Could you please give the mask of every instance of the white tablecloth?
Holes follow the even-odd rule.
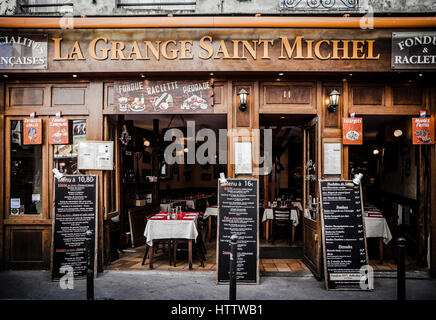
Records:
[[[203,217],[203,219],[205,219],[210,216],[218,216],[218,207],[207,207]]]
[[[301,203],[302,202],[291,202],[293,206],[296,206],[300,211],[304,211],[303,210]]]
[[[196,226],[197,219],[193,220],[148,220],[144,233],[146,240],[147,245],[152,246],[153,240],[162,239],[191,239],[195,240],[198,234]]]
[[[264,211],[263,217],[262,218],[262,222],[264,222],[267,220],[272,220],[274,219],[273,210],[272,208],[266,208]],[[291,220],[293,221],[293,225],[296,226],[300,223],[299,222],[298,214],[297,210],[291,210]]]
[[[365,217],[365,228],[366,238],[377,237],[382,237],[385,244],[389,243],[389,242],[392,238],[392,236],[385,218],[367,217]]]

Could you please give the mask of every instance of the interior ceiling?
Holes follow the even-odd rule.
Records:
[[[219,129],[227,129],[227,119],[226,115],[196,114],[188,114],[166,115],[159,115],[153,114],[149,115],[145,114],[139,114],[137,115],[126,115],[124,120],[133,120],[134,126],[147,130],[152,131],[153,129],[153,120],[155,119],[159,120],[159,130],[166,129],[171,124],[171,128],[186,126],[188,121],[195,121],[196,130],[203,128],[209,128],[215,131]]]
[[[412,118],[412,116],[388,116],[382,115],[384,116],[363,116],[363,133],[365,138],[374,138],[375,140],[377,134],[380,130],[384,130],[386,124],[398,123],[399,128],[401,128],[401,121]]]

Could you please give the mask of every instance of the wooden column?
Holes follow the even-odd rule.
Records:
[[[430,265],[431,275],[434,279],[436,276],[436,146],[431,144],[429,153],[430,173],[430,189],[429,191],[430,197],[428,206],[430,207],[430,249]],[[434,83],[429,89],[430,106],[429,106],[431,115],[436,118],[436,86]]]
[[[89,115],[87,123],[87,140],[95,140],[99,141],[103,140],[103,94],[104,90],[102,81],[91,81],[89,85],[89,92],[93,93],[89,97],[89,103],[88,105]],[[88,170],[87,174],[97,175],[98,177],[98,235],[96,235],[98,238],[98,265],[97,269],[99,273],[103,271],[103,218],[104,214],[103,209],[103,175],[102,171]]]
[[[4,207],[4,187],[5,183],[4,176],[4,168],[5,164],[4,160],[5,154],[5,128],[3,112],[4,112],[4,82],[0,82],[0,270],[3,270],[4,266],[3,255],[4,241],[3,229]]]
[[[152,199],[153,205],[159,205],[160,174],[159,169],[159,120],[157,119],[153,119],[153,128],[152,151],[152,176],[158,176],[157,181],[153,186],[152,195]]]
[[[228,104],[228,129],[230,133],[228,140],[229,144],[228,149],[228,176],[231,178],[236,177],[235,174],[234,165],[231,163],[234,158],[234,146],[236,142],[252,142],[253,175],[237,175],[241,178],[257,178],[257,168],[259,167],[254,164],[254,158],[259,159],[259,138],[253,131],[253,129],[259,129],[259,102],[258,98],[259,94],[259,82],[247,82],[229,81],[229,86],[228,93],[231,97],[232,104]],[[237,95],[240,89],[244,89],[249,93],[247,101],[247,110],[243,112],[239,110],[239,99]]]

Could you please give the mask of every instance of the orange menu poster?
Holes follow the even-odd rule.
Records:
[[[343,127],[343,144],[346,145],[359,145],[363,143],[363,123],[362,118],[343,118],[342,129]]]
[[[33,118],[26,118],[23,122],[23,144],[26,145],[35,145],[42,144],[42,121],[41,119]]]
[[[435,142],[434,118],[426,117],[422,117],[420,118],[412,118],[413,144],[434,144]]]
[[[68,144],[69,142],[69,134],[68,119],[66,118],[50,118],[48,122],[48,135],[49,143],[52,144]]]

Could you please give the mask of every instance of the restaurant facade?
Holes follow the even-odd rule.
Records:
[[[60,28],[59,18],[3,18],[0,27],[1,62],[0,115],[0,258],[3,269],[48,269],[52,260],[55,169],[70,173],[79,173],[73,150],[76,140],[113,142],[113,170],[79,170],[83,174],[98,176],[96,237],[98,270],[102,272],[114,259],[114,244],[120,250],[130,246],[124,239],[127,229],[122,229],[114,241],[110,222],[117,218],[128,225],[130,202],[125,196],[129,191],[127,165],[139,172],[137,159],[127,160],[125,146],[135,140],[131,121],[143,122],[145,130],[140,139],[154,150],[163,142],[159,139],[162,128],[169,129],[179,116],[206,124],[218,122],[228,131],[223,159],[217,172],[225,172],[226,178],[253,178],[259,180],[260,201],[264,207],[292,187],[292,176],[289,172],[284,188],[279,171],[280,156],[272,156],[272,168],[264,176],[260,170],[267,141],[259,131],[289,124],[301,128],[301,142],[287,151],[290,159],[294,151],[301,154],[299,199],[302,206],[300,221],[304,263],[319,278],[322,274],[323,255],[318,182],[322,180],[352,180],[357,173],[363,173],[367,197],[374,201],[382,197],[386,207],[392,208],[390,226],[393,236],[406,235],[416,267],[436,273],[436,157],[433,128],[421,141],[413,144],[414,128],[412,119],[434,119],[436,111],[436,49],[436,18],[396,18],[374,17],[374,28],[362,29],[359,17],[166,17],[74,18],[74,29]],[[163,196],[172,195],[176,180],[163,187],[161,159],[152,151],[150,165],[140,176],[151,176],[150,200],[143,203],[144,207],[159,204]],[[177,94],[167,97],[175,88],[190,96],[204,90],[199,108],[179,107]],[[235,146],[242,142],[249,142],[250,170],[238,171],[235,159],[239,153]],[[54,119],[63,119],[69,140],[57,140],[49,135]],[[218,177],[212,172],[211,184],[199,184],[195,187],[213,189]],[[363,126],[347,131],[343,129],[363,121]],[[141,92],[134,104],[128,93]]]

